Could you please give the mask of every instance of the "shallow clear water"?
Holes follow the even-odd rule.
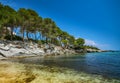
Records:
[[[89,53],[81,55],[64,56],[60,57],[49,57],[45,58],[35,57],[20,59],[16,60],[23,63],[41,64],[44,65],[51,67],[53,66],[62,67],[73,69],[77,71],[93,74],[101,75],[106,78],[111,78],[120,79],[120,52],[104,52],[102,53]]]

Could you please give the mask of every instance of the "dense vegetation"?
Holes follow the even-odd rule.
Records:
[[[100,49],[94,46],[90,46],[84,45],[85,48],[90,49],[100,50]]]
[[[48,18],[43,18],[40,16],[39,16],[37,12],[31,9],[20,8],[20,9],[16,11],[17,10],[15,10],[9,6],[1,4],[0,5],[0,38],[1,40],[8,39],[12,41],[14,39],[21,40],[22,38],[23,42],[26,40],[30,40],[31,38],[30,34],[34,34],[34,38],[32,38],[40,44],[44,43],[48,44],[52,44],[60,46],[63,46],[67,48],[69,47],[74,48],[84,48],[84,43],[85,43],[84,39],[81,38],[75,39],[74,36],[71,35],[66,32],[61,30],[52,19]],[[20,33],[23,35],[19,37],[18,37],[14,35],[14,30],[18,28],[20,28]],[[39,38],[38,36],[39,34]]]

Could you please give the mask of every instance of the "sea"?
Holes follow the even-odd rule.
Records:
[[[99,75],[107,79],[115,79],[120,80],[120,52],[118,51],[116,52],[108,52],[92,53],[78,54],[74,55],[70,55],[56,56],[50,56],[42,58],[38,57],[36,57],[24,58],[16,60],[14,61],[17,61],[21,63],[33,64],[44,65],[49,67],[53,67],[66,68],[71,69],[78,72],[82,72],[95,75]]]

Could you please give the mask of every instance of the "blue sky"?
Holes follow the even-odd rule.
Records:
[[[17,10],[18,9],[22,7],[26,8],[30,8],[38,12],[40,16],[45,17],[43,18],[47,17],[52,18],[61,29],[76,37],[76,38],[81,37],[85,39],[86,40],[86,44],[94,45],[102,49],[109,49],[116,50],[120,50],[120,45],[119,47],[120,39],[120,0],[0,0],[2,3],[10,5],[12,7]]]

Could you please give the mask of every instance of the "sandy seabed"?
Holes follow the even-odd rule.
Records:
[[[29,64],[24,64],[15,62],[5,61],[0,61],[0,83],[120,83],[120,81],[118,80],[113,79],[109,80],[97,75],[92,75],[83,73],[79,73],[73,70],[68,69],[64,68],[52,67],[51,68],[46,66],[41,65]]]

